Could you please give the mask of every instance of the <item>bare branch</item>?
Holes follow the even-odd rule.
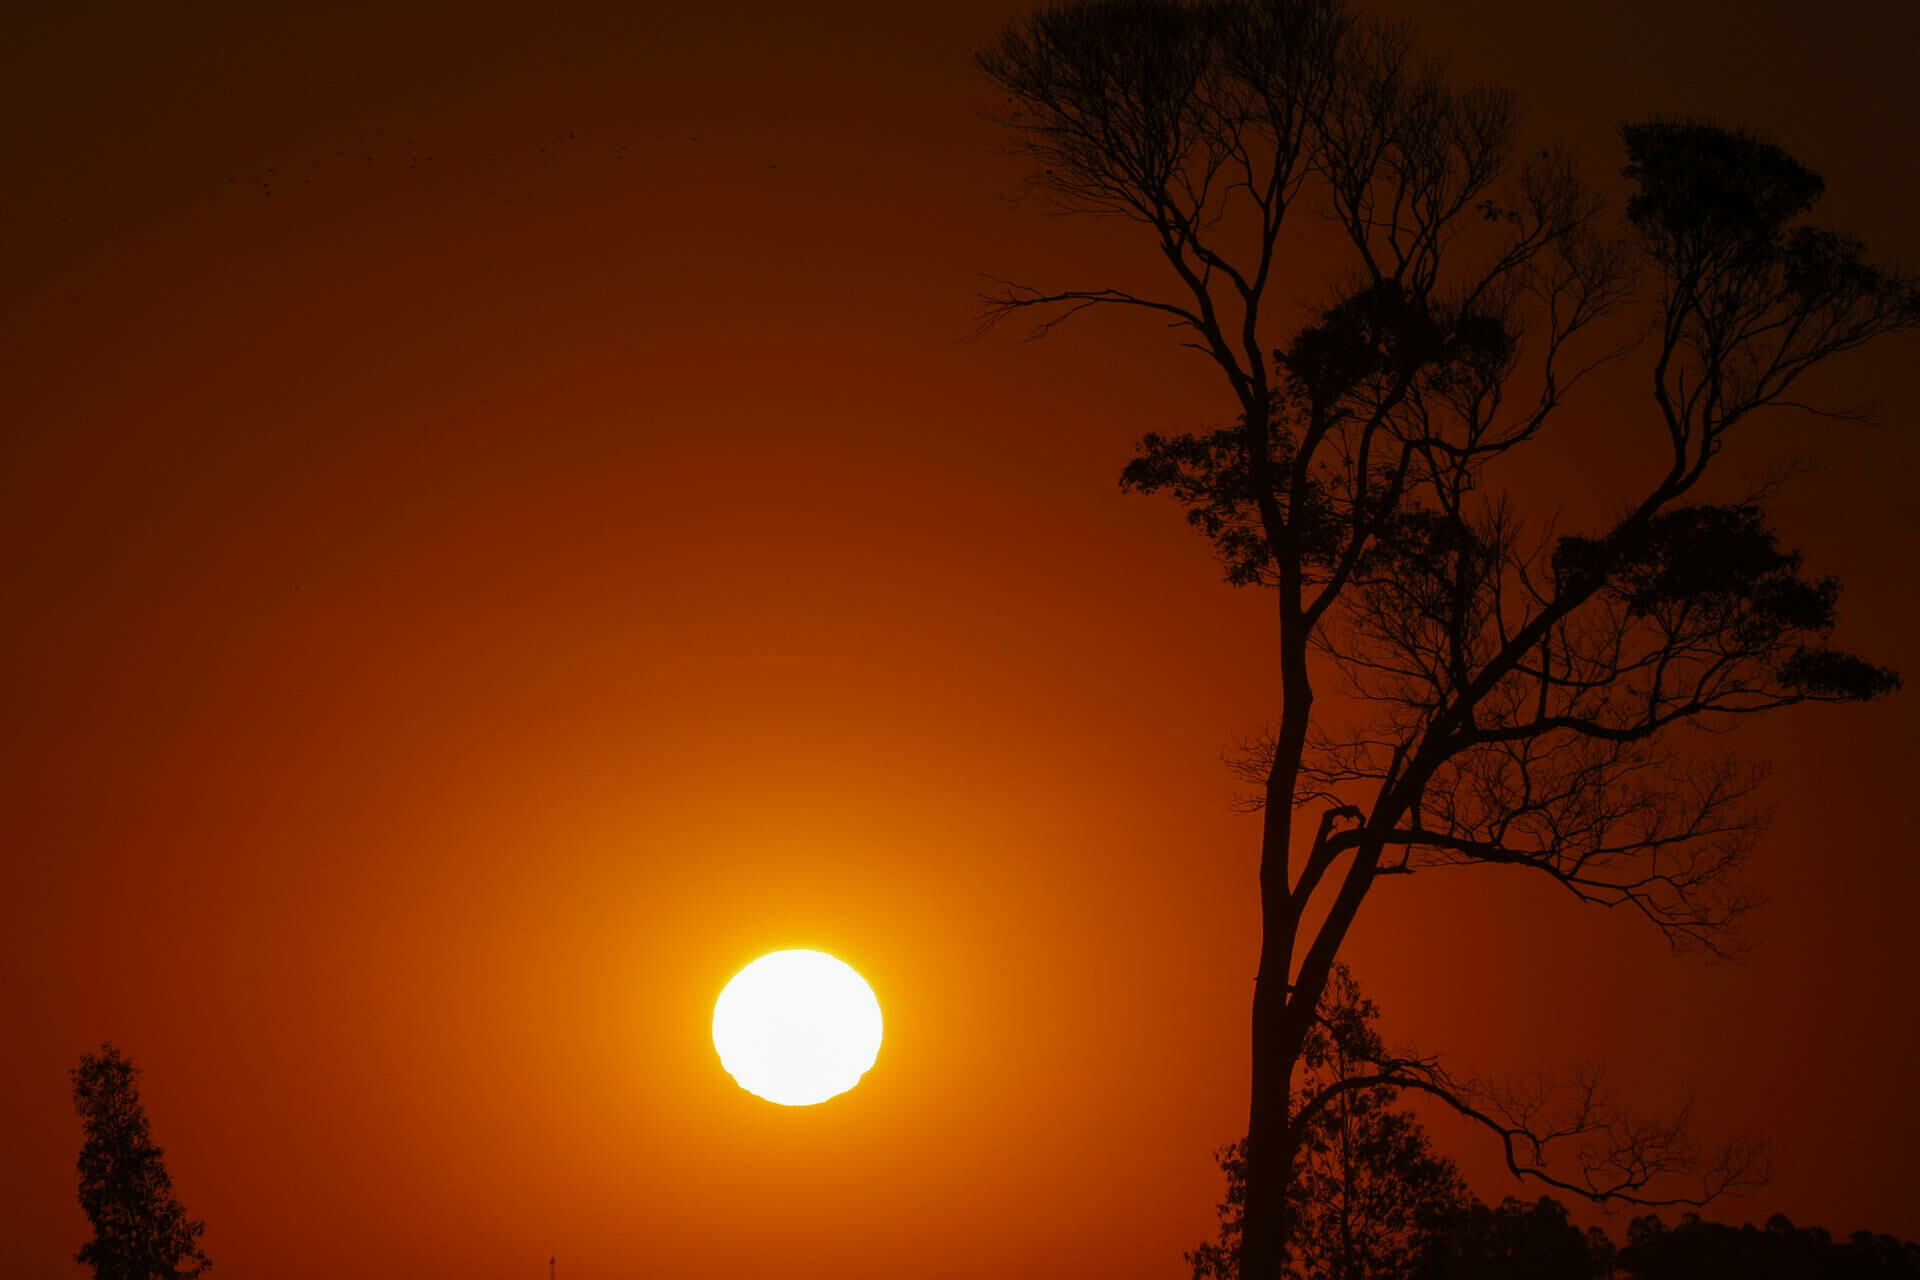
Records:
[[[1080,311],[1096,306],[1120,306],[1144,309],[1174,316],[1175,327],[1185,327],[1204,332],[1203,321],[1191,311],[1176,304],[1141,297],[1113,289],[1048,292],[1029,286],[988,276],[1001,289],[981,295],[982,311],[979,325],[971,336],[977,337],[989,332],[1014,313],[1035,309],[1052,309],[1050,313],[1035,321],[1024,341],[1037,340]]]

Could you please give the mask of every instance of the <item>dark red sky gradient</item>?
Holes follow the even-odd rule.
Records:
[[[1231,812],[1219,748],[1270,714],[1265,601],[1230,591],[1170,507],[1119,495],[1114,477],[1142,431],[1215,422],[1230,412],[1204,366],[1152,326],[1096,316],[1035,345],[967,335],[980,272],[1084,284],[1148,269],[1121,231],[1008,207],[1019,171],[996,150],[966,55],[1019,5],[109,5],[64,0],[15,8],[0,29],[0,150],[8,169],[0,323],[0,850],[0,1269],[15,1280],[67,1278],[82,1238],[65,1070],[106,1037],[141,1064],[155,1132],[222,1277],[427,1276],[642,1276],[1172,1277],[1213,1218],[1213,1149],[1243,1126],[1255,829]],[[1739,739],[1776,766],[1759,949],[1743,968],[1672,958],[1649,932],[1492,872],[1393,884],[1370,906],[1350,954],[1390,1033],[1495,1073],[1602,1057],[1648,1106],[1697,1091],[1703,1131],[1771,1133],[1783,1175],[1725,1213],[1919,1235],[1914,784],[1917,688],[1881,706],[1794,712]],[[1614,123],[1655,111],[1707,111],[1769,131],[1830,180],[1825,214],[1889,256],[1918,259],[1911,6],[1641,0],[1608,6],[1398,3],[1437,54],[1524,95],[1530,142],[1566,141],[1612,190]],[[1749,437],[1735,466],[1817,455],[1780,507],[1812,567],[1845,577],[1845,641],[1919,679],[1914,343],[1852,357],[1823,387],[1834,402],[1879,401],[1880,430],[1787,420]],[[777,1111],[739,1091],[716,1065],[705,1024],[721,983],[756,953],[797,944],[832,950],[870,978],[889,1017],[881,1063],[859,1090],[821,1109]],[[1623,382],[1588,400],[1530,472],[1576,520],[1605,514],[1650,423]],[[1471,1133],[1441,1128],[1485,1197],[1513,1190]]]

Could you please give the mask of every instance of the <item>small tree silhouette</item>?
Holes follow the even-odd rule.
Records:
[[[85,1055],[72,1074],[75,1110],[83,1120],[84,1140],[78,1161],[80,1202],[95,1232],[75,1258],[93,1269],[96,1280],[192,1280],[212,1265],[197,1244],[205,1224],[191,1220],[173,1195],[162,1152],[151,1140],[148,1121],[137,1092],[138,1069],[110,1044],[102,1044],[100,1053]]]
[[[1411,1113],[1394,1107],[1399,1091],[1385,1084],[1327,1092],[1335,1083],[1371,1073],[1386,1054],[1376,1029],[1378,1011],[1343,964],[1336,967],[1322,1001],[1320,1020],[1304,1054],[1303,1101],[1325,1096],[1300,1123],[1305,1136],[1289,1193],[1289,1266],[1295,1274],[1315,1280],[1403,1280],[1426,1250],[1426,1238],[1437,1226],[1465,1216],[1475,1203],[1452,1161],[1434,1152],[1423,1127]],[[1201,1244],[1186,1255],[1195,1280],[1238,1280],[1245,1191],[1244,1143],[1233,1143],[1217,1155],[1228,1182],[1217,1241]]]
[[[1521,151],[1510,95],[1451,86],[1398,29],[1361,20],[1340,0],[1069,0],[1014,20],[975,55],[1015,150],[1033,161],[1029,191],[1061,212],[1127,222],[1166,273],[1164,290],[1000,281],[985,299],[985,324],[1025,314],[1038,334],[1090,307],[1145,312],[1216,367],[1234,418],[1211,430],[1145,436],[1122,484],[1175,497],[1236,584],[1273,593],[1275,717],[1241,759],[1260,818],[1261,952],[1254,982],[1242,1262],[1247,1280],[1276,1280],[1286,1266],[1290,1189],[1314,1111],[1294,1094],[1333,968],[1362,908],[1385,877],[1493,865],[1647,921],[1678,946],[1730,952],[1750,899],[1737,876],[1763,825],[1756,769],[1698,751],[1704,732],[1796,703],[1862,701],[1894,690],[1894,674],[1830,645],[1839,585],[1804,573],[1767,521],[1768,481],[1728,500],[1714,462],[1757,416],[1797,408],[1805,374],[1881,336],[1920,327],[1920,283],[1870,263],[1856,239],[1801,223],[1824,190],[1820,178],[1763,138],[1698,122],[1654,120],[1623,128],[1632,193],[1623,235],[1612,234],[1563,153]],[[1696,1147],[1683,1122],[1625,1116],[1590,1070],[1563,1087],[1494,1084],[1443,1072],[1435,1058],[1401,1054],[1336,1087],[1424,1090],[1493,1130],[1514,1173],[1584,1195],[1650,1204],[1701,1203],[1765,1172],[1754,1146]],[[1516,469],[1592,369],[1637,351],[1645,358],[1644,399],[1611,407],[1606,426],[1651,456],[1597,529],[1557,534],[1554,494],[1511,492]],[[1331,289],[1323,306],[1287,309],[1284,229],[1304,203],[1345,239],[1341,254],[1313,248]],[[1323,695],[1336,688],[1359,714],[1329,717]]]

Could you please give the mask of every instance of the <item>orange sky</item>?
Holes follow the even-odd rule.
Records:
[[[1146,269],[1119,231],[1018,211],[965,57],[1018,4],[647,6],[36,4],[0,34],[0,146],[9,166],[0,395],[0,793],[6,873],[0,904],[0,1269],[18,1280],[69,1277],[82,1238],[65,1070],[106,1037],[141,1064],[156,1137],[221,1275],[538,1277],[553,1253],[563,1276],[1172,1276],[1213,1217],[1212,1150],[1243,1125],[1255,828],[1230,812],[1219,748],[1267,716],[1265,601],[1229,590],[1169,506],[1120,496],[1114,478],[1139,433],[1215,422],[1229,411],[1204,366],[1151,325],[1098,317],[1025,347],[1008,334],[966,344],[979,273],[1085,282]],[[1910,780],[1918,688],[1881,706],[1801,710],[1741,739],[1777,765],[1758,952],[1740,969],[1669,958],[1654,935],[1493,872],[1388,884],[1364,917],[1350,957],[1399,1038],[1494,1072],[1603,1056],[1648,1105],[1697,1089],[1707,1132],[1760,1127],[1778,1142],[1783,1176],[1725,1213],[1920,1235],[1911,1153],[1920,1142]],[[1397,3],[1461,72],[1521,90],[1533,141],[1566,140],[1610,184],[1614,122],[1656,110],[1706,110],[1767,129],[1830,180],[1829,216],[1896,256],[1917,204],[1911,8],[1835,5],[1814,25],[1786,0],[1564,6],[1473,0],[1432,9]],[[1814,568],[1843,575],[1845,641],[1916,678],[1914,346],[1894,344],[1848,361],[1833,398],[1880,401],[1884,430],[1788,422],[1752,438],[1740,466],[1812,450],[1827,468],[1791,489],[1781,519]],[[789,945],[829,949],[869,977],[889,1017],[881,1062],[857,1091],[820,1109],[776,1110],[735,1088],[705,1038],[712,998],[747,959]],[[1534,471],[1581,513],[1628,470],[1637,403],[1591,400]],[[1513,1190],[1470,1133],[1439,1130],[1488,1198]]]

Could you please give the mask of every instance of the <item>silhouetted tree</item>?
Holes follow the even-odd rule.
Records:
[[[72,1075],[75,1110],[83,1120],[84,1139],[78,1162],[80,1203],[93,1227],[94,1237],[79,1250],[75,1260],[91,1267],[97,1280],[192,1280],[212,1265],[197,1244],[205,1226],[188,1218],[183,1207],[174,1199],[162,1152],[151,1140],[147,1118],[137,1092],[138,1069],[110,1044],[103,1044],[99,1053],[84,1055]]]
[[[1726,501],[1705,482],[1730,438],[1763,410],[1793,406],[1802,377],[1834,356],[1920,322],[1920,288],[1868,262],[1856,239],[1798,223],[1823,192],[1821,180],[1780,149],[1750,134],[1690,121],[1655,120],[1623,128],[1632,191],[1623,238],[1602,233],[1599,204],[1559,152],[1518,154],[1511,97],[1449,86],[1397,30],[1357,20],[1338,0],[1075,0],[1015,20],[975,56],[979,71],[1004,94],[1003,125],[1033,166],[1029,190],[1061,211],[1128,220],[1168,272],[1166,293],[1000,282],[986,301],[985,323],[1031,313],[1037,333],[1089,307],[1124,307],[1168,322],[1217,368],[1236,412],[1231,426],[1146,437],[1122,477],[1126,488],[1172,494],[1219,555],[1229,582],[1274,593],[1278,716],[1240,760],[1263,814],[1259,878],[1263,939],[1252,1006],[1252,1083],[1246,1144],[1243,1264],[1248,1280],[1272,1280],[1286,1265],[1289,1190],[1319,1095],[1299,1100],[1297,1078],[1340,947],[1382,877],[1490,864],[1536,874],[1578,899],[1641,914],[1676,945],[1732,950],[1749,899],[1735,876],[1760,830],[1754,769],[1690,751],[1695,731],[1804,701],[1863,701],[1896,688],[1894,674],[1829,645],[1839,588],[1781,545],[1764,512],[1770,485]],[[1331,1089],[1423,1089],[1495,1131],[1514,1172],[1583,1195],[1694,1204],[1756,1177],[1753,1148],[1699,1149],[1678,1116],[1655,1122],[1623,1117],[1593,1071],[1561,1087],[1508,1087],[1448,1074],[1431,1058],[1403,1054]],[[1585,374],[1632,347],[1644,337],[1647,399],[1609,414],[1607,429],[1661,456],[1602,528],[1554,536],[1550,501],[1525,520],[1500,464],[1542,437]],[[1283,226],[1304,200],[1343,233],[1348,257],[1324,306],[1292,315],[1275,304]],[[1357,728],[1337,731],[1314,706],[1331,678],[1368,710]]]
[[[1301,1121],[1304,1138],[1289,1192],[1289,1271],[1312,1280],[1404,1280],[1423,1250],[1426,1233],[1464,1213],[1474,1203],[1452,1162],[1434,1153],[1423,1128],[1410,1112],[1394,1109],[1397,1089],[1375,1085],[1334,1093],[1315,1114]],[[1304,1056],[1304,1095],[1372,1069],[1385,1052],[1376,1030],[1377,1008],[1360,991],[1345,965],[1336,965]],[[1217,1154],[1228,1184],[1217,1239],[1186,1254],[1196,1280],[1238,1280],[1245,1184],[1244,1145],[1236,1142]]]

